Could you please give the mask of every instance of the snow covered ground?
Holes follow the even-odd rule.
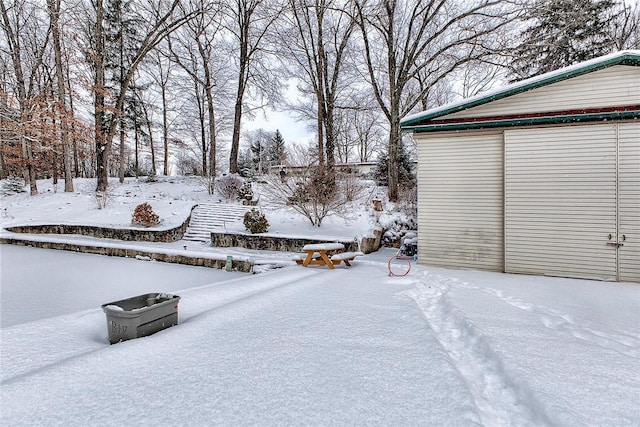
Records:
[[[405,277],[388,277],[387,261],[395,251],[387,250],[357,258],[353,267],[333,270],[292,266],[252,275],[142,261],[2,245],[0,249],[2,326],[0,332],[0,425],[22,426],[43,425],[85,426],[90,425],[481,425],[489,426],[564,425],[639,426],[640,416],[640,285],[416,267]],[[113,196],[111,209],[122,217],[105,215],[88,199],[80,204],[70,198],[85,199],[85,195],[46,194],[33,198],[21,195],[3,199],[3,223],[58,222],[64,219],[97,225],[129,223],[128,201],[154,195],[146,189],[136,198],[123,187],[123,196]],[[103,303],[148,292],[172,292],[181,296],[178,325],[148,337],[109,345]],[[164,219],[182,216],[197,197],[196,192],[179,185],[158,195],[158,210]],[[283,234],[298,228],[293,218],[284,213],[277,222]],[[358,222],[335,221],[338,231],[351,235]]]
[[[209,195],[200,177],[158,177],[158,182],[148,183],[143,179],[127,178],[124,184],[120,184],[117,179],[110,178],[107,203],[104,209],[99,209],[95,194],[95,179],[74,179],[75,193],[63,193],[64,182],[59,183],[56,190],[51,180],[38,180],[39,195],[31,196],[26,193],[16,194],[2,197],[0,224],[3,228],[15,225],[40,224],[61,224],[88,225],[119,228],[136,228],[131,226],[131,220],[135,207],[141,203],[148,202],[161,219],[161,224],[150,229],[170,229],[180,225],[185,221],[194,205],[200,203],[239,203],[236,201],[230,202],[221,198],[217,194]],[[260,190],[261,184],[255,183],[254,191],[260,195],[261,207],[270,223],[269,232],[282,235],[303,236],[308,234],[321,235],[327,238],[350,238],[370,233],[374,226],[374,218],[360,209],[353,209],[346,219],[334,216],[325,219],[321,228],[313,227],[307,219],[292,210],[272,209],[269,205],[268,196]],[[245,231],[242,223],[229,226],[229,231]],[[363,194],[365,198],[376,189],[371,189]]]
[[[162,286],[167,273],[162,264],[46,250],[2,246],[2,311],[13,305],[1,330],[1,425],[364,425],[597,425],[628,426],[640,424],[640,317],[640,288],[636,285],[414,267],[406,278],[388,277],[385,260],[394,253],[388,249],[362,258],[351,268],[328,269],[293,266],[256,275],[213,271],[210,284],[198,268],[188,267],[179,272],[184,288]],[[139,274],[157,291],[171,290],[182,297],[179,307],[180,324],[152,336],[110,346],[107,341],[106,318],[98,305],[120,297],[128,288],[119,278]],[[20,276],[4,272],[25,266],[48,273],[41,277],[40,287],[79,263],[100,270],[101,280],[89,287],[90,273],[71,275],[66,283],[51,283],[46,305],[66,307],[44,319],[38,312],[31,321],[21,316],[40,304],[33,282],[25,285],[36,293],[32,298],[3,298],[23,285]],[[130,296],[151,290],[135,285]]]

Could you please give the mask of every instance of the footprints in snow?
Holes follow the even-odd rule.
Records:
[[[541,406],[526,386],[511,378],[505,370],[499,357],[491,347],[489,340],[459,313],[450,302],[447,295],[448,285],[441,281],[429,279],[430,286],[418,282],[414,288],[403,293],[415,301],[423,313],[436,338],[451,359],[453,365],[467,384],[475,402],[482,425],[548,425],[552,423]]]
[[[474,328],[473,324],[458,311],[449,300],[448,293],[451,286],[483,292],[495,297],[512,306],[530,313],[538,317],[542,325],[551,330],[569,334],[577,339],[636,358],[640,357],[640,337],[625,333],[604,332],[580,323],[571,316],[554,309],[543,307],[509,295],[500,290],[476,286],[461,280],[425,273],[422,279],[413,278],[405,283],[416,285],[413,289],[401,293],[417,303],[434,335],[451,360],[452,364],[467,384],[476,404],[481,423],[485,425],[549,425],[554,424],[544,407],[539,403],[527,385],[510,376],[503,367],[501,359],[492,348],[488,338]]]
[[[565,332],[578,339],[586,341],[604,348],[610,349],[630,357],[640,358],[640,337],[623,334],[606,333],[577,323],[571,316],[562,313],[556,310],[538,306],[534,304],[525,302],[516,297],[506,296],[502,291],[494,289],[475,286],[457,279],[447,278],[449,282],[459,287],[474,290],[483,291],[492,295],[517,308],[539,315],[540,320],[543,325],[551,330]]]

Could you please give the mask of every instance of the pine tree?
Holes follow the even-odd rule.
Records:
[[[131,0],[105,0],[105,56],[104,61],[107,80],[107,86],[111,88],[117,96],[127,92],[130,88],[125,81],[126,71],[131,65],[140,44],[138,28],[141,24],[140,20],[133,17]],[[117,115],[119,124],[120,159],[119,172],[120,182],[123,182],[125,174],[125,141],[127,132],[125,111],[111,111],[107,115]],[[123,104],[123,110],[128,108]]]
[[[250,143],[250,147],[252,170],[258,175],[263,174],[266,167],[265,162],[265,148],[262,140],[259,138]]]
[[[285,142],[279,130],[276,130],[274,137],[271,140],[268,150],[268,158],[270,166],[281,165],[283,164],[286,158],[285,149]]]
[[[238,173],[241,177],[246,178],[254,178],[256,174],[252,160],[250,147],[245,149],[240,150],[238,158]]]
[[[404,149],[401,149],[398,155],[398,183],[400,187],[411,188],[416,185],[416,178],[413,171],[413,164],[409,156]],[[377,185],[384,186],[388,185],[388,172],[389,162],[388,153],[383,153],[378,158],[376,166],[373,172],[373,177]]]
[[[517,80],[541,74],[609,53],[615,48],[608,22],[618,14],[616,0],[537,0],[528,12],[528,20],[534,23],[520,34],[522,42],[514,51],[515,57],[512,68]]]

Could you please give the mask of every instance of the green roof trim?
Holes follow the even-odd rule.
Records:
[[[427,128],[431,125],[417,126],[411,126],[416,124],[471,108],[551,84],[617,65],[640,66],[640,51],[624,51],[604,56],[538,76],[516,83],[486,94],[470,98],[467,102],[462,101],[454,103],[449,107],[444,106],[406,117],[400,121],[401,129],[405,131],[418,131],[417,129]]]
[[[614,120],[627,120],[640,119],[640,111],[636,110],[628,111],[601,113],[566,115],[548,116],[528,118],[521,118],[501,120],[495,120],[453,123],[429,124],[404,127],[402,130],[421,133],[427,132],[482,129],[522,126],[575,123]]]

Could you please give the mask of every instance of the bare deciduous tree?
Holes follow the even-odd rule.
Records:
[[[622,9],[616,17],[610,21],[612,36],[617,50],[632,49],[640,49],[640,2],[635,2],[635,4],[626,4],[622,1],[621,5]]]
[[[208,193],[213,194],[215,187],[215,180],[217,165],[217,134],[218,134],[215,103],[216,72],[215,65],[216,58],[214,54],[217,50],[216,40],[219,36],[221,28],[220,17],[220,7],[212,4],[185,26],[182,34],[170,43],[171,57],[190,76],[193,83],[195,99],[198,105],[202,159],[202,172],[207,182]]]
[[[19,114],[19,125],[16,130],[18,135],[19,145],[22,151],[22,161],[24,165],[24,180],[29,183],[31,195],[38,194],[35,167],[35,160],[32,146],[35,141],[31,134],[32,130],[33,111],[35,99],[38,94],[36,82],[41,71],[44,55],[49,42],[50,30],[42,32],[39,20],[42,16],[37,5],[19,1],[10,2],[2,0],[0,6],[2,29],[5,36],[13,74],[12,90],[18,104]]]
[[[333,171],[335,163],[335,150],[338,143],[338,134],[337,111],[340,107],[339,102],[345,100],[346,96],[343,92],[347,86],[345,75],[346,61],[352,35],[355,28],[355,22],[345,8],[344,2],[332,0],[290,0],[288,34],[283,33],[287,55],[292,60],[290,66],[294,75],[302,82],[298,88],[304,94],[308,93],[315,98],[315,108],[304,102],[296,107],[298,111],[309,110],[315,112],[317,135],[317,147],[319,166]]]
[[[55,65],[55,70],[57,89],[57,107],[60,132],[60,137],[62,148],[65,179],[65,192],[74,192],[71,159],[72,161],[71,144],[69,138],[69,115],[66,100],[66,84],[64,80],[66,75],[63,69],[63,59],[59,20],[60,12],[60,0],[47,0],[47,4],[50,20],[50,26],[52,34]]]
[[[233,52],[235,52],[237,63],[237,87],[234,108],[233,129],[229,162],[229,173],[238,173],[238,158],[242,116],[244,112],[245,97],[251,84],[255,92],[268,97],[273,102],[279,94],[278,90],[279,85],[278,81],[269,77],[275,73],[270,64],[266,47],[268,33],[281,14],[283,7],[279,0],[230,0],[223,10],[227,16],[226,23],[226,28],[233,37]]]
[[[320,227],[323,221],[327,216],[336,215],[342,217],[347,217],[350,211],[350,204],[359,198],[363,189],[358,181],[353,179],[350,175],[343,175],[338,173],[334,176],[329,175],[323,170],[315,167],[311,167],[306,170],[283,179],[271,175],[267,177],[268,183],[261,188],[273,204],[282,208],[290,207],[295,211],[307,218],[313,226]]]
[[[388,122],[389,130],[388,153],[389,158],[388,197],[394,202],[398,197],[398,160],[401,148],[400,119],[420,105],[434,85],[463,64],[493,52],[485,47],[491,46],[491,36],[508,22],[511,16],[505,2],[497,0],[476,0],[465,2],[453,2],[445,0],[363,0],[354,2],[356,9],[355,18],[358,22],[368,79],[372,87],[375,99]]]

